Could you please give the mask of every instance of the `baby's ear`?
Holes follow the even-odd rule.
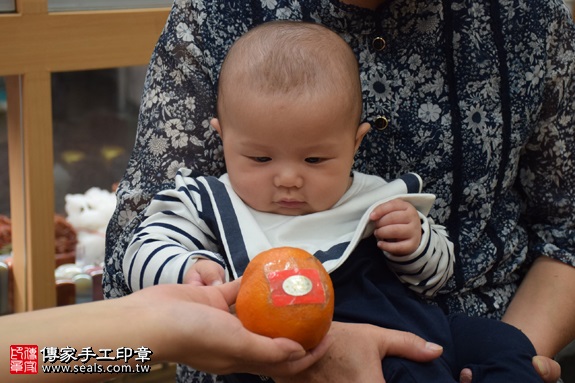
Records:
[[[221,138],[222,136],[222,132],[220,124],[218,118],[212,118],[210,121],[210,125],[217,131],[220,136]]]
[[[358,127],[356,135],[355,150],[357,151],[364,137],[370,129],[371,127],[369,123],[365,122]]]

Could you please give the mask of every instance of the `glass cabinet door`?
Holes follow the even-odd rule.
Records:
[[[101,269],[104,258],[104,243],[106,226],[115,208],[115,189],[122,177],[135,141],[138,109],[142,92],[146,67],[127,67],[110,69],[52,73],[52,99],[54,162],[54,203],[56,218],[56,264],[75,263],[78,268],[73,272]]]
[[[13,0],[0,0],[0,12],[14,12],[15,10],[15,1]]]

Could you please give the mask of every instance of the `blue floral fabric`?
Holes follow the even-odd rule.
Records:
[[[423,176],[425,192],[437,194],[437,201],[430,215],[436,223],[445,225],[456,246],[457,261],[454,275],[434,301],[446,311],[500,318],[533,258],[544,255],[575,266],[575,27],[563,0],[389,0],[375,11],[345,5],[335,0],[175,0],[169,19],[152,56],[145,83],[134,150],[118,190],[118,206],[108,228],[104,282],[105,296],[112,298],[129,294],[121,270],[121,258],[149,200],[160,190],[172,186],[177,169],[186,166],[208,175],[221,175],[224,171],[221,141],[208,122],[215,114],[216,84],[221,63],[231,43],[253,26],[273,19],[295,19],[322,23],[336,31],[352,46],[360,65],[364,102],[364,119],[375,126],[364,139],[356,158],[356,170],[392,179],[411,171]],[[383,116],[389,121],[386,129],[379,129]],[[330,55],[330,47],[325,45],[325,54]]]

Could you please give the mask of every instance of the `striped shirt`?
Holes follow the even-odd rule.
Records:
[[[444,228],[426,217],[435,199],[432,194],[421,194],[421,180],[413,172],[389,183],[378,177],[355,172],[351,187],[334,207],[325,211],[299,216],[286,216],[256,211],[243,203],[231,187],[227,174],[220,177],[192,177],[192,170],[182,168],[176,177],[176,187],[157,194],[147,209],[146,218],[137,230],[123,260],[123,272],[132,291],[160,283],[181,283],[188,268],[199,259],[209,259],[219,263],[226,269],[228,279],[234,279],[242,275],[246,266],[255,255],[272,247],[289,246],[302,248],[315,255],[330,273],[342,266],[361,240],[373,234],[374,227],[368,216],[375,206],[392,199],[401,198],[413,204],[418,210],[422,225],[422,240],[417,250],[409,255],[400,257],[385,253],[390,268],[410,289],[427,296],[433,296],[453,274],[453,247]]]

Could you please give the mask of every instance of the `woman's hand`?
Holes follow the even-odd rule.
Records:
[[[552,359],[544,356],[535,356],[532,361],[535,368],[537,372],[541,377],[545,383],[556,383],[560,379],[561,373],[561,367],[559,363]]]
[[[502,320],[520,329],[532,342],[538,354],[533,360],[534,367],[546,383],[555,383],[560,377],[560,365],[549,357],[558,352],[575,337],[575,268],[557,260],[542,256],[535,260],[518,289]]]
[[[329,346],[329,338],[324,339],[320,345],[307,353],[300,344],[285,338],[273,339],[255,334],[244,328],[239,320],[229,312],[229,306],[235,302],[240,283],[236,280],[222,285],[201,287],[186,285],[159,285],[144,289],[128,297],[134,301],[139,298],[149,307],[153,305],[155,314],[151,317],[143,317],[144,321],[151,320],[157,330],[160,323],[163,331],[155,330],[153,339],[150,343],[150,349],[154,350],[154,355],[164,360],[175,361],[192,366],[198,370],[222,375],[237,372],[281,376],[294,374],[308,368],[325,354]]]
[[[135,350],[143,346],[152,351],[151,362],[171,361],[187,364],[199,370],[219,374],[238,372],[281,376],[298,373],[310,366],[322,357],[330,346],[327,338],[317,348],[307,353],[301,345],[291,340],[279,338],[273,339],[249,332],[230,311],[229,306],[234,303],[239,289],[239,280],[221,285],[202,287],[178,284],[166,284],[148,287],[122,298],[34,311],[0,317],[0,326],[11,329],[0,338],[2,348],[12,344],[36,344],[42,347],[71,347],[77,351],[89,346],[94,350],[128,348]],[[114,374],[70,374],[65,381],[88,382],[111,378]],[[63,380],[56,374],[31,374],[26,381],[57,382]],[[18,381],[18,375],[11,375],[7,369],[0,369],[0,381],[5,382]],[[114,365],[124,365],[126,360],[119,358],[98,363],[105,368]],[[132,367],[139,362],[135,357],[127,361]],[[70,366],[83,364],[79,360],[71,362]]]
[[[274,376],[275,383],[297,383],[301,382],[312,383],[341,383],[358,382],[385,383],[380,361],[386,356],[396,356],[422,362],[430,361],[440,356],[443,350],[440,346],[427,342],[414,334],[382,328],[366,324],[355,324],[334,322],[328,334],[331,344],[326,355],[308,369],[297,375],[283,378]]]
[[[535,368],[538,373],[545,383],[555,383],[559,380],[561,373],[561,367],[558,362],[550,358],[543,356],[535,356],[532,361]],[[465,369],[461,371],[460,378],[460,383],[472,383],[472,373],[470,369]]]

